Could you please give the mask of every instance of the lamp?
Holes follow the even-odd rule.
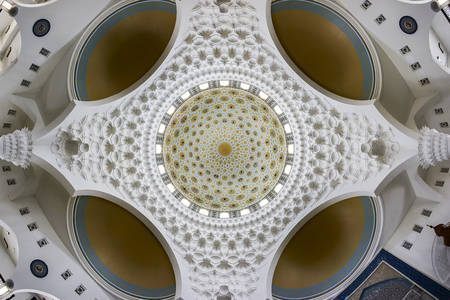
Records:
[[[441,8],[445,6],[450,4],[450,1],[448,0],[435,0],[435,1],[439,6]]]
[[[3,297],[9,295],[12,290],[14,286],[14,282],[10,279],[9,279],[4,283],[0,283],[0,299],[3,299]]]
[[[431,7],[433,11],[438,12],[440,11],[438,10],[443,10],[448,9],[449,4],[450,6],[450,1],[448,0],[435,0],[431,2]],[[445,15],[445,10],[444,13]]]
[[[18,8],[12,3],[7,0],[0,0],[0,11],[3,9],[12,17],[16,16],[18,12]]]

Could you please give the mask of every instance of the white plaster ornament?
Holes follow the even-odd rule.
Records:
[[[259,31],[259,19],[253,6],[245,0],[225,1],[202,0],[195,5],[190,20],[190,28],[156,76],[107,111],[87,115],[60,130],[52,146],[53,153],[57,156],[59,165],[89,181],[105,183],[144,210],[148,211],[164,230],[164,234],[176,245],[175,249],[189,266],[189,276],[196,299],[210,299],[217,295],[228,294],[237,299],[251,299],[259,279],[258,269],[280,239],[285,228],[292,225],[293,220],[341,184],[363,182],[373,175],[389,167],[399,148],[390,129],[363,115],[342,112],[326,98],[291,77],[271,46]],[[202,90],[224,89],[233,87],[246,89],[266,101],[277,114],[281,124],[290,126],[284,128],[286,147],[285,167],[281,187],[272,186],[278,190],[270,198],[262,197],[248,206],[238,204],[237,210],[222,209],[201,205],[182,193],[176,193],[177,186],[165,176],[163,150],[164,133],[172,115],[184,101]]]
[[[26,128],[20,130],[16,130],[9,134],[4,135],[0,137],[0,158],[9,162],[19,167],[26,168],[30,166],[32,150],[33,145],[31,132]]]

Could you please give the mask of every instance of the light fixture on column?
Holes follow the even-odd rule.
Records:
[[[18,8],[14,4],[7,0],[3,0],[3,1],[0,0],[0,11],[3,9],[12,17],[16,16],[18,12]]]
[[[9,279],[4,282],[5,283],[0,283],[0,299],[4,299],[4,297],[9,295],[12,290],[14,286],[14,282],[10,279]]]
[[[438,6],[438,7],[442,9],[444,7],[450,4],[450,1],[448,0],[435,0],[432,2],[435,2]]]
[[[431,2],[431,7],[433,11],[438,12],[439,12],[440,9],[444,15],[449,22],[450,22],[450,0],[435,0]]]

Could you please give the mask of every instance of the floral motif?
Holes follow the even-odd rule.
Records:
[[[148,210],[154,218],[150,221],[160,223],[171,241],[190,267],[189,274],[193,291],[198,294],[198,299],[210,299],[219,293],[230,293],[237,299],[250,299],[259,278],[257,269],[265,260],[266,255],[274,250],[274,246],[297,216],[306,214],[331,191],[344,182],[360,182],[390,165],[392,155],[398,151],[390,130],[363,115],[341,112],[335,105],[288,74],[287,67],[259,31],[259,20],[252,5],[243,0],[220,1],[202,0],[193,8],[190,27],[183,40],[153,77],[135,92],[121,100],[116,107],[105,112],[88,115],[60,131],[53,147],[61,165],[89,180],[105,182],[144,209]],[[262,90],[279,104],[290,124],[295,150],[292,159],[292,169],[283,189],[269,204],[253,213],[233,219],[223,219],[204,216],[184,206],[175,198],[161,178],[154,153],[160,124],[170,106],[186,91],[205,81],[236,80],[250,84]]]

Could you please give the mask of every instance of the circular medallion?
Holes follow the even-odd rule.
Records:
[[[400,19],[399,24],[399,25],[402,31],[407,34],[412,34],[416,32],[418,28],[418,27],[417,23],[415,19],[409,16],[404,16]]]
[[[40,19],[34,23],[33,27],[33,31],[34,35],[38,37],[42,37],[46,35],[50,30],[51,26],[49,21],[45,19]]]
[[[291,130],[286,118],[275,101],[254,87],[238,82],[221,81],[203,84],[191,90],[178,99],[169,109],[164,117],[159,131],[160,137],[156,150],[160,173],[171,191],[184,204],[205,215],[227,218],[246,214],[268,203],[281,189],[287,178],[291,165],[289,154],[293,149]]]
[[[48,268],[47,264],[43,261],[38,259],[31,261],[30,267],[31,273],[35,276],[39,278],[43,278],[47,276],[48,272]]]

